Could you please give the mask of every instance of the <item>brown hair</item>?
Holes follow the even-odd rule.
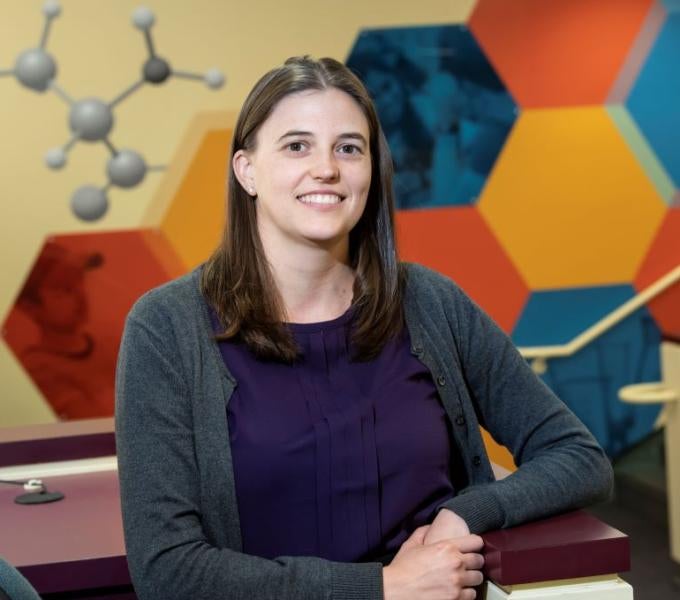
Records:
[[[350,266],[354,269],[352,339],[355,360],[367,360],[377,355],[387,340],[401,331],[404,325],[402,302],[403,276],[398,260],[394,236],[394,207],[392,185],[393,170],[391,156],[372,101],[362,82],[343,64],[331,58],[313,59],[307,56],[290,58],[283,65],[268,72],[256,83],[243,105],[233,133],[231,159],[238,150],[254,150],[257,132],[283,97],[302,91],[335,88],[350,95],[362,109],[369,126],[372,167],[371,183],[364,213],[350,233],[349,248]],[[204,267],[201,282],[202,293],[215,310],[225,330],[217,340],[240,339],[260,358],[292,362],[299,356],[299,349],[290,331],[284,324],[285,310],[266,259],[257,228],[255,203],[237,180],[230,159],[228,181],[229,215],[222,242]]]

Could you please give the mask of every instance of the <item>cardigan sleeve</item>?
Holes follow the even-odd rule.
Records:
[[[519,468],[505,479],[468,487],[444,505],[465,519],[473,533],[514,525],[588,505],[609,497],[613,483],[613,474],[610,462],[601,447],[583,424],[532,370],[506,334],[471,300],[451,280],[446,280],[444,298],[445,311],[454,339],[464,382],[480,424],[487,429],[496,441],[510,450]]]
[[[361,599],[382,600],[382,568],[379,563],[347,564],[310,557],[285,557],[269,560],[211,544],[202,526],[201,483],[195,452],[194,437],[202,434],[192,426],[192,390],[183,369],[177,348],[180,342],[167,333],[172,329],[155,327],[163,317],[153,305],[150,310],[133,310],[127,321],[120,350],[116,382],[116,435],[124,531],[130,572],[139,600],[208,599],[236,600],[257,598],[263,600]]]

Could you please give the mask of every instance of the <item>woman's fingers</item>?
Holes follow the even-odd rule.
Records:
[[[484,544],[483,540],[479,535],[469,534],[455,539],[453,541],[460,552],[464,553],[475,552],[479,552],[483,548]]]
[[[475,600],[476,596],[476,591],[473,589],[468,588],[463,590],[462,590],[460,595],[459,596],[460,600]]]
[[[463,554],[463,561],[465,565],[466,569],[475,570],[479,570],[483,567],[484,563],[484,557],[480,554],[471,552]]]
[[[483,582],[483,576],[481,571],[475,570],[467,570],[463,575],[461,580],[464,587],[475,587],[479,585]]]

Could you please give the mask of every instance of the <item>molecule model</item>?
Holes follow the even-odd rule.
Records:
[[[45,164],[52,169],[60,169],[66,165],[68,153],[77,142],[102,142],[112,154],[106,165],[107,184],[102,187],[90,184],[81,186],[72,194],[71,207],[77,217],[86,221],[97,221],[107,212],[109,204],[108,191],[110,187],[131,188],[142,182],[149,171],[163,170],[164,166],[149,166],[141,154],[131,149],[119,149],[111,142],[110,135],[115,123],[114,108],[146,84],[160,85],[172,77],[203,81],[209,88],[218,89],[224,85],[224,75],[217,69],[210,69],[204,74],[173,69],[168,61],[156,54],[151,33],[155,20],[155,14],[147,7],[139,7],[133,11],[132,22],[144,35],[148,56],[142,67],[141,76],[109,102],[96,97],[89,97],[78,100],[74,99],[56,83],[58,69],[56,61],[46,49],[52,23],[61,13],[61,6],[57,0],[47,0],[42,7],[45,23],[38,47],[25,50],[19,54],[12,69],[0,70],[0,76],[14,76],[21,85],[37,93],[52,91],[69,106],[68,122],[72,137],[62,146],[50,149],[45,156]]]

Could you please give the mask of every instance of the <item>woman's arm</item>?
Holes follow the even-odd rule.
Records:
[[[163,323],[163,313],[147,297],[136,306],[127,322],[119,356],[116,397],[116,430],[124,530],[131,576],[140,600],[233,599],[283,600],[322,599],[359,599],[382,600],[382,567],[379,563],[343,564],[316,558],[289,557],[267,560],[213,545],[207,540],[202,524],[199,472],[195,455],[194,437],[202,434],[194,428],[192,414],[192,391],[181,366],[167,357],[180,355],[171,348],[182,342],[172,338],[172,329]]]
[[[460,358],[463,378],[480,422],[498,442],[510,450],[519,469],[503,480],[466,488],[444,505],[463,519],[475,534],[494,528],[507,527],[592,503],[605,498],[610,494],[613,480],[611,465],[603,450],[581,422],[534,373],[503,331],[452,282],[447,281],[445,310]]]

